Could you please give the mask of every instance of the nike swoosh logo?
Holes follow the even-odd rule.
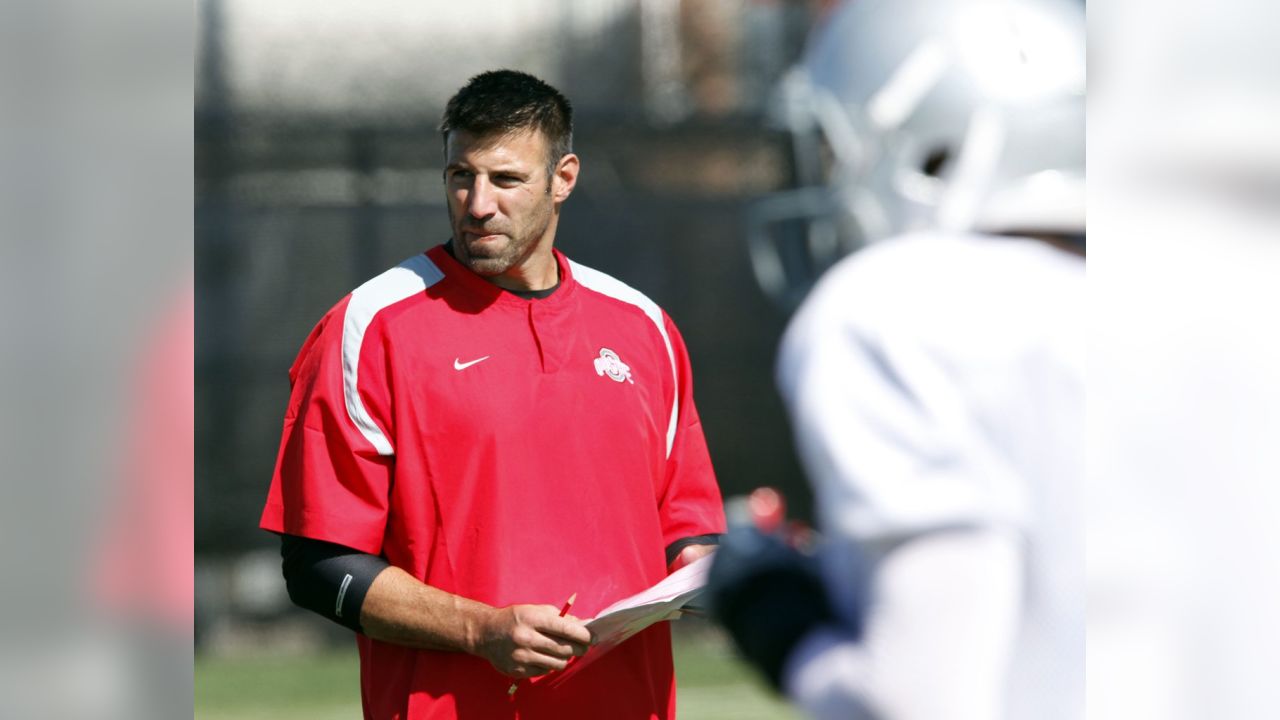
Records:
[[[491,356],[485,356],[462,364],[456,357],[453,364],[454,370],[462,370],[488,359]]]

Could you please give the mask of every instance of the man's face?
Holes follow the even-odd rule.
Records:
[[[546,139],[539,130],[523,130],[507,135],[478,137],[463,131],[450,132],[446,145],[445,183],[455,251],[458,260],[478,274],[487,277],[503,275],[527,263],[532,256],[545,253],[549,258],[554,231],[555,203],[560,193],[552,191],[552,178],[548,176]]]

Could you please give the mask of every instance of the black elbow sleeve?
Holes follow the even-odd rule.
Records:
[[[721,534],[707,534],[682,538],[673,542],[667,547],[665,552],[667,565],[670,566],[676,559],[684,548],[693,545],[719,545]]]
[[[300,607],[310,610],[357,632],[361,632],[360,613],[366,595],[376,576],[390,564],[385,559],[340,545],[292,535],[282,535],[282,569],[288,594],[292,602]]]

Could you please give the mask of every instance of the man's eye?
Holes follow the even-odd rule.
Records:
[[[495,182],[501,185],[509,186],[518,184],[522,182],[522,178],[512,175],[503,174],[495,177]]]
[[[461,170],[454,170],[449,173],[448,178],[448,182],[469,181],[473,175],[469,171]]]

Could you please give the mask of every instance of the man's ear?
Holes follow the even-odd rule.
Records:
[[[554,203],[560,203],[567,199],[575,187],[580,168],[580,161],[576,154],[570,153],[563,156],[556,165],[552,178],[552,189]]]

